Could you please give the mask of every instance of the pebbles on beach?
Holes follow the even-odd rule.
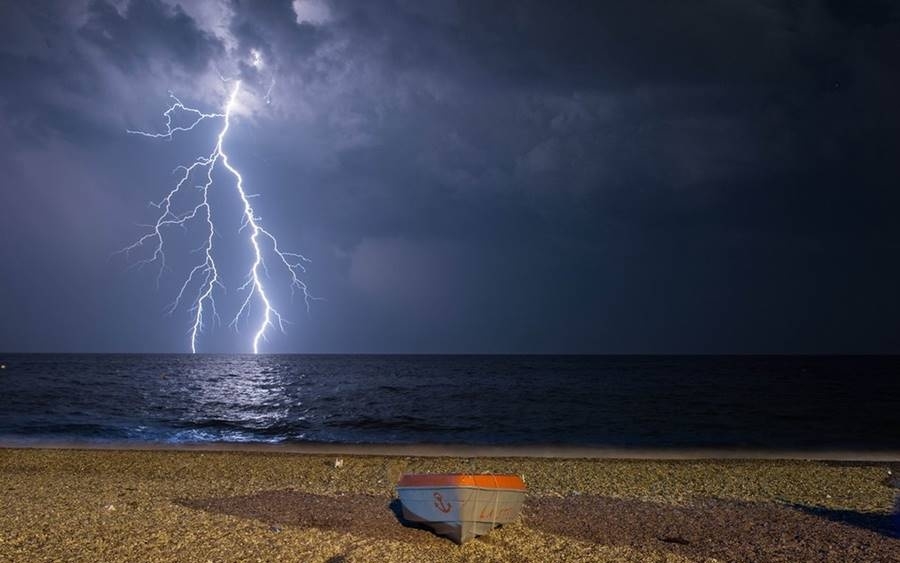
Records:
[[[900,540],[890,535],[896,490],[884,483],[888,465],[789,461],[695,461],[492,458],[471,459],[404,456],[335,456],[274,453],[173,451],[28,450],[0,449],[0,561],[64,560],[69,561],[424,561],[696,561],[719,560],[900,561]],[[402,472],[486,471],[526,474],[529,493],[522,519],[459,547],[424,530],[404,527],[397,519],[393,488]]]

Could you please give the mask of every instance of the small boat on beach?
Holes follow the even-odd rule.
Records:
[[[409,521],[424,524],[433,529],[437,534],[445,536],[460,544],[488,532],[495,527],[512,521],[518,516],[525,496],[526,487],[521,477],[517,475],[471,474],[456,473],[452,474],[406,474],[401,477],[397,486],[397,492],[402,505],[403,517]]]

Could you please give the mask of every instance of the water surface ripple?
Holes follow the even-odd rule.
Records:
[[[805,449],[900,449],[900,357],[811,357],[509,356],[169,355],[50,355],[2,355],[0,439],[9,442],[75,441],[86,442],[193,443],[224,442],[439,443],[483,445],[526,445],[543,444],[613,447],[687,447]]]

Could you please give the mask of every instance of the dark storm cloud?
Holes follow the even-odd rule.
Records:
[[[866,69],[854,51],[871,41],[871,29],[855,35],[824,7],[812,4],[803,9],[778,4],[694,2],[691,10],[668,3],[612,7],[572,3],[560,8],[543,3],[521,3],[494,10],[479,2],[430,13],[421,5],[351,3],[334,6],[333,34],[350,43],[349,52],[393,79],[393,92],[415,100],[413,107],[388,108],[390,118],[368,124],[385,143],[347,150],[340,156],[347,171],[384,178],[387,169],[410,174],[391,183],[410,187],[424,173],[452,187],[485,184],[559,192],[597,192],[597,206],[650,215],[652,222],[678,206],[715,205],[751,189],[757,201],[772,201],[758,192],[780,192],[799,179],[804,191],[815,185],[810,159],[829,161],[828,145],[843,144],[882,118],[863,101],[897,84],[875,84],[861,91],[853,87],[859,73],[869,74],[864,80],[893,81],[884,68]],[[853,107],[843,106],[842,99],[862,98]],[[776,187],[769,175],[776,173],[784,182]],[[877,41],[870,50],[882,53]]]
[[[143,0],[126,3],[121,9],[100,0],[94,0],[89,6],[79,32],[102,51],[105,57],[130,74],[137,75],[153,63],[179,65],[192,72],[202,71],[210,62],[223,55],[222,46],[215,39],[199,29],[194,21],[186,15],[179,5],[169,6],[158,0]]]
[[[299,22],[290,2],[235,2],[233,6],[235,16],[231,23],[231,30],[245,52],[252,48],[260,49],[265,54],[277,57],[277,61],[282,65],[287,66],[302,64],[322,42],[329,38],[328,31],[311,23]]]
[[[133,107],[138,100],[122,96],[122,83],[140,91],[166,92],[153,82],[160,72],[182,76],[201,71],[223,55],[223,47],[217,39],[198,29],[195,24],[178,6],[172,7],[156,0],[126,3],[120,8],[99,0],[84,3],[29,2],[10,5],[4,11],[2,34],[4,39],[0,46],[0,68],[6,78],[2,87],[2,95],[14,127],[26,137],[44,137],[55,132],[85,140],[87,136],[102,136],[115,126],[121,107]]]
[[[770,71],[766,60],[783,42],[784,14],[756,3],[695,2],[686,10],[684,5],[664,1],[632,3],[569,2],[559,5],[542,2],[493,3],[471,2],[445,4],[430,12],[426,4],[399,2],[384,4],[341,2],[339,11],[348,27],[372,40],[395,68],[440,66],[443,70],[465,69],[481,73],[479,78],[542,90],[603,87],[617,89],[654,82],[689,83],[742,76],[747,78]]]
[[[269,224],[315,258],[309,282],[327,300],[271,346],[288,351],[504,351],[683,352],[762,351],[897,351],[898,223],[897,157],[900,128],[900,13],[894,2],[768,1],[519,2],[381,1],[180,2],[132,1],[5,6],[0,51],[3,162],[25,197],[3,196],[19,216],[7,226],[18,242],[1,247],[4,259],[21,261],[40,208],[49,198],[54,221],[110,230],[60,241],[44,233],[40,247],[68,249],[85,263],[129,241],[144,202],[159,195],[163,157],[178,158],[176,145],[133,144],[121,137],[124,127],[156,127],[169,89],[210,110],[222,101],[219,73],[244,79],[252,106],[236,122],[231,151],[261,197],[256,203]],[[60,328],[43,344],[38,331],[70,322],[63,305],[52,315],[25,299],[34,289],[10,281],[15,311],[31,320],[23,337],[4,324],[1,341],[32,348],[182,349],[181,318],[163,319],[135,277],[122,277],[118,264],[75,277],[80,314],[93,314],[98,328],[77,338]],[[32,286],[46,281],[52,257],[34,257]],[[115,329],[122,307],[137,307],[140,322]],[[35,170],[40,162],[61,163],[55,172]],[[259,100],[271,87],[271,105]]]

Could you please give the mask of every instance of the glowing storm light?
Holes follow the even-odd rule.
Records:
[[[198,338],[207,322],[208,315],[219,321],[213,292],[218,287],[224,289],[213,254],[213,240],[216,233],[208,196],[213,184],[213,172],[218,164],[234,177],[236,190],[242,204],[242,222],[237,232],[249,229],[249,242],[254,256],[245,281],[238,289],[248,293],[230,324],[236,330],[241,317],[249,315],[249,309],[255,300],[263,306],[262,320],[253,337],[252,348],[255,354],[259,352],[260,341],[266,338],[267,329],[277,326],[283,332],[286,321],[273,305],[260,275],[268,272],[264,257],[268,251],[289,274],[292,296],[297,289],[301,291],[308,312],[312,296],[298,274],[306,271],[303,264],[310,261],[300,254],[281,250],[274,235],[262,227],[260,219],[254,212],[240,172],[230,163],[223,144],[230,127],[231,117],[241,85],[241,81],[235,81],[223,113],[207,113],[185,106],[177,97],[170,93],[173,103],[164,113],[166,130],[160,134],[128,129],[129,134],[171,140],[175,133],[189,131],[205,120],[222,119],[223,123],[214,148],[208,156],[199,156],[189,165],[178,166],[174,172],[180,172],[180,177],[175,185],[160,202],[150,204],[161,211],[156,221],[142,237],[120,251],[126,254],[148,245],[153,244],[153,254],[135,264],[140,266],[158,262],[160,267],[157,277],[157,285],[166,265],[164,232],[171,227],[184,227],[193,220],[206,222],[206,237],[202,246],[197,250],[203,257],[200,263],[194,266],[167,310],[171,314],[185,301],[186,295],[195,284],[200,284],[189,310],[192,314],[190,333],[191,351],[196,354]],[[200,199],[189,212],[179,214],[174,211],[175,199],[185,192],[184,188],[190,177],[199,172],[204,172],[205,180],[199,187]],[[190,125],[173,126],[173,115],[175,111],[192,116]]]

